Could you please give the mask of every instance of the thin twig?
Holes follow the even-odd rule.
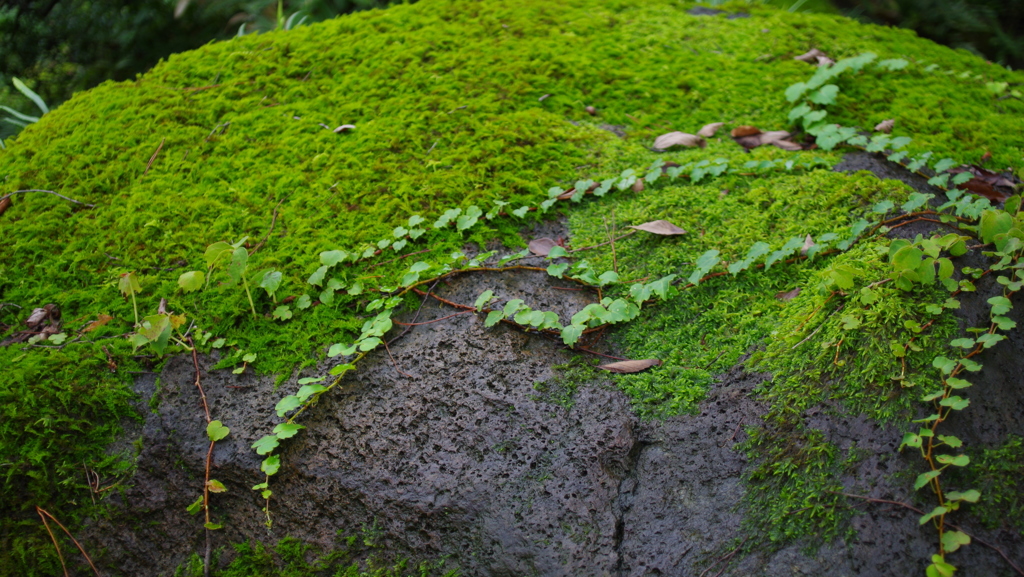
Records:
[[[273,231],[275,225],[279,207],[283,203],[285,199],[281,199],[277,204],[274,209],[272,215],[272,219],[267,233],[263,239],[250,251],[250,256],[260,249],[265,243],[269,238]]]
[[[616,238],[613,238],[612,241],[606,242],[584,247],[573,249],[568,252],[572,253],[596,248],[610,244],[615,241],[623,239],[636,233],[637,231],[634,229],[629,232],[622,235]]]
[[[384,265],[412,256],[429,252],[433,250],[433,248],[430,248],[419,251],[406,254],[390,260],[374,264],[367,268],[374,268],[378,266]]]
[[[142,176],[145,176],[147,174],[154,162],[162,148],[165,142],[166,138],[164,138],[159,145],[156,150],[151,157],[149,161],[145,170],[144,171]]]
[[[396,371],[401,374],[409,378],[414,378],[413,376],[401,370],[398,366],[396,361],[391,352],[387,342],[384,341],[385,348],[391,360]]]
[[[28,189],[24,190],[20,190],[12,192],[0,198],[0,201],[7,199],[17,194],[20,194],[32,192],[42,192],[57,196],[65,200],[91,208],[95,208],[95,205],[79,201],[49,190],[35,189]]]
[[[194,384],[198,389],[201,396],[207,423],[211,421],[210,414],[205,393],[200,382],[200,370],[197,355],[196,347],[192,338],[188,337],[189,344],[192,348],[192,353],[196,375]]]
[[[611,250],[613,262],[613,272],[617,273],[617,260],[615,247],[613,230],[609,229],[608,222],[606,217],[602,216],[607,235],[610,240],[608,241],[611,247]]]
[[[60,547],[45,518],[43,515],[42,510],[37,506],[36,508],[46,530],[50,536],[53,543],[57,551],[59,560],[62,566],[65,577],[69,577],[69,576]]]
[[[47,511],[37,506],[36,507],[37,512],[42,517],[44,514],[60,526],[60,527],[75,544],[85,558],[90,567],[92,568],[97,577],[101,576],[91,559],[82,546],[73,536],[67,528],[55,517]],[[61,559],[62,565],[63,567],[63,559]],[[67,574],[66,567],[65,569],[65,574]],[[49,533],[49,528],[47,525],[47,529]],[[44,518],[44,520],[44,526],[46,523]],[[56,540],[54,540],[55,546],[56,544]],[[53,536],[51,532],[51,537]]]
[[[428,321],[420,322],[406,323],[397,321],[393,321],[394,324],[402,326],[418,326],[430,324],[438,322],[452,318],[458,316],[471,313],[475,311],[470,311],[466,310],[458,313],[456,313],[439,318]]]

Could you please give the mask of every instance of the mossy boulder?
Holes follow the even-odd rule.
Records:
[[[917,400],[945,382],[934,357],[950,353],[949,341],[988,320],[987,298],[1001,298],[994,274],[984,273],[972,298],[967,292],[960,317],[939,284],[897,286],[888,253],[891,238],[961,226],[963,234],[989,239],[981,215],[1009,194],[1024,166],[1024,76],[913,35],[826,15],[797,14],[739,2],[710,9],[681,1],[427,1],[262,35],[249,35],[174,56],[132,82],[108,83],[78,95],[7,143],[0,153],[0,178],[13,203],[0,213],[0,573],[55,574],[59,564],[37,506],[68,522],[111,573],[194,570],[206,536],[186,508],[202,491],[208,440],[195,380],[206,382],[211,416],[232,430],[213,455],[214,475],[230,488],[210,501],[228,529],[212,532],[224,575],[323,570],[403,560],[462,568],[467,574],[693,574],[727,562],[735,574],[786,574],[790,566],[872,574],[924,571],[939,537],[913,514],[871,525],[843,492],[934,507],[933,496],[912,489],[924,465],[895,450],[926,406]],[[1019,511],[1019,363],[1017,336],[978,356],[990,386],[953,420],[967,452],[985,465],[950,482],[988,486],[992,501]],[[339,352],[362,336],[372,350],[373,318],[396,304],[395,320],[406,322],[381,336],[406,339],[366,357],[298,421],[308,427],[294,438],[281,436],[281,472],[271,478],[271,518],[277,515],[274,535],[261,531],[266,503],[248,488],[265,480],[252,445],[282,421],[274,405],[301,386],[332,382]],[[627,303],[607,342],[591,330],[570,356],[556,331],[526,317],[515,328],[484,328],[484,315],[418,325],[456,312],[408,291],[400,300],[377,299],[430,279],[418,288],[473,308],[476,295],[490,288],[502,304],[521,297],[529,307],[555,312],[560,326],[601,296]],[[597,297],[568,296],[560,273],[475,271],[434,283],[481,251],[516,252],[545,231],[575,252],[570,272]],[[887,231],[874,225],[927,206],[956,176],[932,179],[933,170],[982,163],[992,170],[994,205],[963,197],[946,223],[935,213]],[[740,125],[794,132],[792,149],[768,145],[749,150],[728,136]],[[1001,548],[1020,555],[1022,525],[1002,519],[983,498],[975,508],[981,525],[998,528]],[[705,146],[659,151],[650,147],[658,135],[725,123]],[[609,380],[593,364],[594,353],[664,362],[652,370]],[[1006,568],[975,544],[949,558],[967,574],[993,574]],[[831,67],[816,67],[793,57],[818,48],[845,68],[807,90],[790,89]],[[673,237],[623,232],[627,226],[665,219],[688,231]],[[957,264],[984,271],[990,263],[974,243]],[[884,158],[896,149],[921,162],[913,173]],[[283,536],[316,543],[326,557],[309,562],[309,550]],[[894,121],[887,140],[867,140],[879,122]],[[835,172],[860,161],[894,181],[867,172]],[[498,255],[471,265],[497,269]],[[46,314],[24,331],[34,308]]]

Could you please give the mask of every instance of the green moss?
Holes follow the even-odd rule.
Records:
[[[1015,531],[1024,536],[1024,438],[1012,434],[1006,442],[998,446],[968,452],[971,459],[971,466],[957,471],[956,485],[973,488],[981,491],[982,499],[976,504],[971,505],[969,512],[981,520],[985,526],[992,529],[999,528]]]
[[[285,276],[277,298],[320,292],[306,283],[322,250],[368,248],[416,213],[431,219],[452,206],[535,205],[552,185],[568,186],[579,177],[604,178],[661,158],[678,162],[725,157],[739,167],[747,160],[788,159],[828,166],[841,154],[757,148],[749,155],[721,134],[705,148],[655,155],[646,148],[657,134],[720,121],[777,130],[787,126],[784,89],[814,70],[791,57],[815,46],[836,58],[872,51],[884,58],[906,57],[914,65],[893,74],[870,69],[840,78],[840,99],[829,118],[866,128],[885,118],[896,118],[895,134],[913,136],[912,147],[965,162],[991,151],[993,166],[1019,165],[1024,142],[1024,109],[1017,99],[996,100],[986,81],[1022,82],[1022,76],[899,31],[863,25],[825,15],[791,13],[738,3],[723,8],[750,10],[751,18],[698,17],[686,14],[693,4],[659,1],[583,0],[555,2],[424,1],[283,32],[239,38],[175,56],[133,82],[107,83],[72,99],[15,138],[0,155],[3,191],[43,187],[96,206],[90,210],[43,193],[20,195],[1,218],[0,300],[31,308],[58,302],[69,331],[105,313],[115,319],[86,341],[132,331],[132,306],[115,292],[118,275],[132,270],[141,275],[140,314],[152,314],[161,300],[229,344],[226,354],[257,353],[252,370],[284,376],[323,357],[327,345],[351,338],[362,323],[356,308],[369,298],[339,293],[333,304],[311,307],[285,323],[268,318],[277,304],[261,290],[254,291],[259,319],[250,317],[245,292],[216,276],[205,291],[184,295],[175,284],[180,272],[204,268],[203,251],[211,242],[249,237],[249,248],[266,239],[250,260],[250,272],[274,268]],[[801,171],[757,177],[730,174],[695,187],[658,183],[639,196],[623,193],[569,207],[576,246],[605,241],[605,216],[616,227],[664,217],[691,231],[679,239],[654,239],[635,235],[592,257],[604,269],[615,261],[626,279],[683,271],[704,249],[717,248],[727,260],[738,258],[755,240],[779,244],[791,236],[819,235],[839,229],[879,198],[902,199],[907,189],[867,177]],[[0,348],[2,422],[0,437],[0,480],[3,551],[26,551],[46,537],[38,526],[25,538],[32,504],[45,503],[74,525],[89,495],[77,476],[81,460],[108,478],[120,465],[103,455],[121,420],[131,414],[129,379],[109,374],[101,342],[76,342],[61,348]],[[814,306],[812,293],[785,304],[773,298],[777,291],[812,286],[833,260],[820,260],[710,281],[644,316],[616,337],[631,354],[665,358],[664,370],[619,379],[646,417],[691,411],[717,373],[732,365],[783,323]],[[339,281],[394,284],[407,261],[368,267],[420,249],[432,261],[468,243],[519,243],[520,219],[498,218],[463,233],[432,230],[406,248],[335,268]],[[842,370],[825,369],[825,379],[838,383],[834,398],[888,420],[907,406],[886,380],[891,372],[852,355]],[[779,403],[820,376],[768,344],[764,368],[779,371],[767,396]],[[104,340],[122,371],[139,363],[123,339]],[[875,328],[888,338],[905,337],[896,320],[879,316]],[[835,318],[807,346],[836,341]],[[629,138],[619,140],[598,125],[624,126]],[[357,129],[340,134],[319,127],[356,124]],[[920,339],[942,334],[938,324]],[[27,560],[12,565],[31,574]]]

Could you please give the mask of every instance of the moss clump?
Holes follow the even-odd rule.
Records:
[[[284,537],[271,548],[257,541],[233,545],[234,557],[223,569],[210,571],[210,575],[217,577],[304,577],[311,575],[330,575],[334,577],[425,577],[432,575],[455,577],[459,574],[456,570],[444,570],[444,563],[422,563],[413,567],[403,561],[388,566],[372,562],[365,564],[351,561],[353,554],[372,546],[360,546],[361,539],[355,536],[347,539],[332,551],[324,552],[293,537]],[[175,570],[174,577],[199,577],[203,575],[203,560],[195,555]]]
[[[122,339],[98,340],[132,331],[132,306],[115,292],[118,276],[133,270],[142,277],[139,313],[151,314],[162,300],[233,350],[257,353],[254,370],[281,375],[320,359],[328,344],[350,339],[364,321],[357,312],[367,295],[338,293],[332,302],[302,310],[283,323],[269,317],[279,303],[257,289],[253,320],[244,291],[216,277],[206,290],[184,294],[176,283],[179,273],[204,267],[203,250],[212,242],[249,237],[250,273],[274,268],[284,275],[277,297],[317,296],[322,287],[308,284],[322,250],[343,249],[371,257],[349,260],[334,270],[339,284],[394,285],[406,261],[388,262],[424,249],[432,261],[465,244],[499,240],[516,245],[523,219],[499,217],[468,230],[432,229],[400,250],[375,248],[416,213],[431,221],[447,208],[536,205],[550,186],[648,165],[657,157],[646,148],[656,134],[720,121],[779,130],[787,125],[785,87],[806,78],[812,68],[791,58],[813,46],[837,58],[869,51],[915,65],[886,75],[873,69],[844,77],[835,121],[868,128],[887,116],[897,118],[895,134],[915,137],[913,147],[966,162],[989,150],[997,167],[1018,162],[1024,145],[1024,110],[1017,100],[997,100],[986,91],[986,82],[1021,83],[1021,75],[897,31],[757,7],[745,19],[688,15],[690,3],[610,0],[500,2],[430,1],[360,14],[296,30],[234,39],[173,57],[133,82],[107,84],[77,96],[19,135],[0,156],[3,191],[43,187],[96,206],[90,210],[46,194],[22,194],[2,217],[0,300],[30,309],[53,301],[61,305],[71,343],[61,348],[0,348],[5,425],[0,434],[2,536],[6,551],[27,550],[24,539],[45,539],[41,527],[25,538],[33,504],[44,502],[67,521],[80,517],[87,490],[58,451],[75,439],[74,456],[107,476],[118,471],[103,451],[119,419],[130,413],[128,380],[107,374],[105,344],[122,371],[140,361]],[[689,236],[657,243],[636,235],[619,243],[621,274],[630,279],[678,271],[709,247],[734,260],[754,241],[783,242],[790,236],[832,233],[877,199],[901,199],[906,189],[864,176],[852,178],[798,169],[799,174],[759,178],[730,173],[704,186],[659,185],[638,196],[572,206],[577,246],[605,241],[604,219],[615,208],[614,226],[665,217],[692,231]],[[632,352],[667,358],[666,370],[620,380],[648,417],[690,411],[716,372],[720,372],[811,300],[779,303],[774,292],[804,285],[830,265],[822,259],[703,285],[651,314],[619,337]],[[676,161],[793,159],[804,166],[831,166],[840,154],[757,149],[750,155],[721,136],[704,149],[660,155]],[[75,339],[74,330],[103,314],[113,318],[101,331]],[[31,574],[32,563],[0,557],[0,564]],[[629,138],[620,140],[597,125],[624,126]],[[606,250],[593,258],[603,269],[615,261]],[[319,125],[356,124],[353,131],[336,133]],[[841,394],[866,394],[859,380]],[[927,121],[923,110],[941,114],[942,122]],[[794,376],[802,370],[779,356]],[[45,423],[39,435],[26,424]]]

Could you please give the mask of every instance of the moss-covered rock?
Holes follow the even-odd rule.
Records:
[[[775,251],[794,238],[847,238],[860,219],[878,220],[877,203],[908,201],[911,188],[870,175],[833,173],[842,150],[742,149],[725,132],[742,124],[775,131],[795,127],[786,88],[815,74],[815,67],[792,58],[816,47],[837,60],[870,52],[878,58],[834,78],[839,96],[816,103],[831,122],[867,131],[884,119],[895,119],[894,137],[912,137],[906,151],[950,160],[1022,172],[1024,105],[1014,93],[1024,76],[901,31],[736,3],[717,13],[681,2],[608,0],[521,2],[426,0],[292,30],[238,38],[174,56],[133,82],[108,83],[77,96],[16,137],[0,155],[3,192],[47,189],[78,202],[41,192],[18,193],[0,218],[0,325],[11,339],[34,308],[56,302],[62,314],[61,336],[0,347],[0,466],[0,567],[14,574],[50,574],[59,567],[33,507],[41,506],[80,527],[83,518],[104,512],[95,473],[110,487],[130,482],[127,454],[111,456],[108,446],[137,414],[131,384],[138,371],[159,370],[162,357],[123,338],[161,307],[182,315],[201,352],[222,349],[220,366],[274,376],[276,384],[291,388],[298,372],[324,360],[329,345],[357,338],[375,289],[402,285],[414,261],[440,267],[466,245],[522,247],[521,229],[553,214],[542,201],[582,180],[621,182],[604,197],[558,204],[569,217],[572,247],[603,245],[585,254],[597,271],[615,270],[621,283],[605,289],[613,296],[628,294],[628,284],[673,274],[686,278],[707,250],[734,265],[759,241]],[[758,390],[769,409],[766,424],[748,440],[751,526],[779,543],[814,534],[844,535],[849,515],[843,511],[841,472],[854,461],[807,423],[806,412],[822,405],[905,429],[919,391],[937,383],[930,360],[959,328],[953,315],[928,316],[947,296],[880,285],[873,306],[837,314],[816,314],[848,297],[827,287],[840,269],[869,284],[886,276],[885,238],[872,237],[849,249],[801,260],[792,246],[776,265],[715,278],[643,313],[614,336],[625,356],[665,360],[660,369],[617,380],[643,418],[693,414],[717,377],[758,349],[753,367],[776,375]],[[713,121],[727,124],[704,148],[652,152],[652,138],[669,131],[693,132]],[[239,243],[247,257],[244,288],[223,269],[206,270],[205,250],[217,242]],[[630,236],[605,246],[625,225],[667,219],[690,232],[678,237]],[[202,290],[185,291],[178,277],[190,270],[206,271]],[[130,272],[140,278],[141,292],[122,298],[117,285]],[[279,287],[259,289],[265,271],[281,272]],[[892,343],[910,343],[905,365],[890,353]],[[660,160],[684,166],[688,181],[663,170]],[[631,168],[646,184],[632,188],[619,176]],[[775,297],[798,286],[804,290],[790,302]],[[183,340],[163,353],[185,352]]]

